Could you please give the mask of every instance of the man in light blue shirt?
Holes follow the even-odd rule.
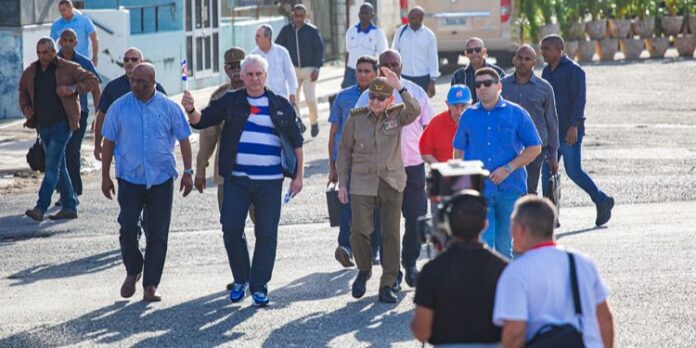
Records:
[[[527,193],[527,174],[524,167],[536,158],[541,152],[542,143],[534,124],[527,111],[518,105],[507,101],[500,96],[502,87],[499,73],[492,68],[486,67],[475,71],[475,86],[480,100],[464,112],[460,119],[458,128],[453,141],[454,157],[469,160],[478,160],[484,163],[484,168],[490,171],[491,175],[484,183],[484,194],[488,207],[488,226],[481,237],[486,244],[508,258],[512,258],[512,245],[510,225],[510,219],[516,200]]]
[[[64,30],[69,28],[74,30],[77,34],[77,44],[76,51],[84,56],[89,57],[89,42],[91,39],[92,45],[92,51],[91,60],[96,68],[98,60],[98,40],[96,31],[91,20],[79,11],[75,10],[71,0],[61,0],[58,5],[61,14],[61,18],[56,19],[51,26],[50,37],[57,42],[61,34]]]
[[[112,157],[116,156],[116,175],[119,186],[118,196],[121,252],[128,275],[121,288],[121,297],[128,298],[134,294],[136,284],[144,270],[143,284],[145,301],[161,301],[156,291],[160,281],[166,253],[173,198],[173,182],[177,175],[174,151],[174,144],[178,139],[185,168],[180,187],[186,197],[193,188],[192,154],[189,139],[191,130],[180,107],[161,93],[155,90],[155,69],[151,64],[143,63],[132,69],[130,83],[132,90],[112,104],[107,113],[102,131],[104,142],[102,153],[102,192],[110,200],[115,190],[110,175]],[[144,258],[139,248],[140,229],[138,223],[142,210],[148,223],[146,236],[147,244]]]

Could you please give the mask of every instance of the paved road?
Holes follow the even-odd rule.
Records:
[[[123,301],[117,294],[123,275],[117,239],[117,204],[100,197],[97,173],[88,174],[78,220],[62,223],[45,222],[39,225],[21,216],[35,201],[38,182],[4,195],[0,201],[0,310],[0,346],[108,345],[117,346],[177,345],[254,347],[317,346],[416,346],[408,328],[412,308],[413,290],[405,286],[396,307],[375,303],[379,273],[377,268],[365,298],[359,301],[350,298],[349,287],[356,270],[342,270],[333,259],[336,231],[328,228],[323,192],[327,170],[326,145],[328,126],[323,122],[321,135],[306,142],[307,163],[305,188],[299,197],[284,207],[276,267],[271,285],[272,307],[256,311],[247,299],[241,304],[230,304],[223,289],[231,277],[225,259],[216,210],[214,189],[185,198],[176,197],[169,252],[161,289],[166,300],[157,304],[146,304],[137,300]],[[693,291],[696,286],[696,174],[696,103],[692,95],[696,87],[696,61],[678,61],[588,66],[588,134],[584,148],[585,166],[599,184],[618,199],[613,218],[607,228],[591,229],[595,214],[589,198],[568,182],[564,183],[564,205],[561,214],[560,242],[594,257],[612,290],[611,302],[616,313],[618,347],[691,347],[696,336],[696,296]],[[448,77],[444,76],[438,85],[438,96],[432,99],[437,109],[442,110]]]

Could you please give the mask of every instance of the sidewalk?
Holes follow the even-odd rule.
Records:
[[[23,128],[24,118],[18,119],[0,120],[0,180],[22,173],[32,173],[26,161],[26,154],[28,150],[35,141],[36,131],[32,129]],[[316,88],[317,98],[320,104],[328,101],[329,96],[336,94],[340,89],[340,85],[342,81],[344,72],[344,65],[339,62],[328,62],[321,70],[320,76]],[[93,135],[90,131],[94,112],[91,112],[87,132],[83,141],[82,152],[83,172],[97,171],[100,167],[93,155]],[[196,108],[201,110],[208,104],[210,96],[217,86],[213,86],[191,91],[196,102]],[[178,104],[183,94],[178,94],[169,97]],[[199,137],[193,136],[191,142],[197,142]],[[306,103],[302,102],[301,107],[306,107]],[[301,96],[300,100],[304,101],[304,96]]]

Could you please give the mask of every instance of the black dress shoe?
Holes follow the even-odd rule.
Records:
[[[312,125],[311,126],[311,135],[312,137],[316,137],[318,135],[319,131],[319,129],[318,124],[314,124]]]
[[[51,215],[50,214],[49,219],[54,220],[75,219],[78,217],[76,212],[74,211],[68,211],[62,210],[57,213],[58,214]]]
[[[417,278],[419,273],[417,267],[414,265],[415,266],[405,267],[405,280],[408,286],[412,288],[416,286],[417,282]]]
[[[371,271],[359,271],[358,275],[352,285],[352,296],[357,299],[361,298],[365,294],[366,290],[366,284],[368,280],[371,276]]]
[[[25,212],[25,215],[39,222],[43,220],[44,218],[44,214],[37,206],[36,208],[30,209]]]
[[[392,291],[396,293],[400,292],[401,290],[401,285],[400,285],[403,279],[403,273],[399,270],[397,274],[397,277],[394,283],[391,288]]]
[[[597,211],[596,226],[601,226],[605,224],[610,220],[611,216],[611,211],[615,203],[613,197],[607,197],[607,199],[597,204]]]
[[[387,286],[380,287],[378,299],[379,302],[388,303],[395,303],[397,302],[397,298],[393,291],[391,287]]]

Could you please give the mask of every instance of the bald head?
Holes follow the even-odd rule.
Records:
[[[515,55],[523,55],[529,54],[534,56],[535,58],[536,56],[536,52],[532,46],[528,44],[523,44],[516,49]]]
[[[379,56],[379,63],[380,67],[385,67],[391,70],[396,73],[399,77],[401,76],[402,64],[401,56],[399,52],[393,49],[389,49],[382,52]]]
[[[137,65],[136,65],[133,70],[133,74],[137,73],[152,79],[153,82],[155,79],[156,71],[154,66],[150,63],[141,63]]]
[[[72,28],[67,28],[61,33],[60,38],[61,39],[77,39],[77,34],[76,34],[75,30],[71,29]]]
[[[422,24],[425,12],[424,11],[421,6],[416,6],[409,11],[408,18],[410,28],[415,31],[419,30],[422,26]]]
[[[134,67],[130,75],[130,83],[132,92],[139,100],[144,101],[149,100],[155,92],[156,83],[155,82],[155,74],[156,76],[155,67],[149,63],[140,63]]]

